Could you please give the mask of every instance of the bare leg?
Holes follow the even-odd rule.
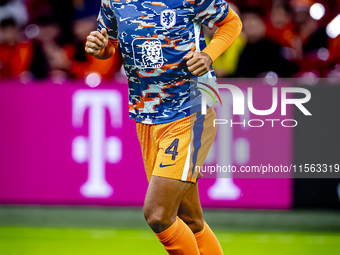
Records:
[[[152,175],[145,201],[144,210],[144,215],[151,229],[155,232],[158,239],[163,245],[167,252],[171,255],[200,255],[198,244],[195,236],[189,227],[177,215],[179,206],[184,196],[193,184],[177,180],[153,176]]]
[[[194,234],[203,230],[204,225],[203,214],[199,199],[198,191],[198,187],[197,182],[196,184],[192,184],[183,198],[180,204],[180,206],[178,212],[178,216],[187,224]]]
[[[200,255],[223,255],[223,251],[219,242],[215,235],[208,225],[204,222],[203,215],[199,199],[198,190],[197,184],[192,186],[185,195],[181,203],[179,208],[178,215],[189,227],[195,235],[196,241],[199,249]]]
[[[176,220],[178,209],[182,200],[184,196],[193,184],[172,179],[154,176],[152,176],[150,181],[145,200],[144,207],[144,216],[147,222],[151,228],[155,233],[160,233],[169,228]]]

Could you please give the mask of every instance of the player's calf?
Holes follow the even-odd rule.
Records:
[[[203,230],[204,227],[204,223],[203,214],[199,199],[197,183],[195,184],[191,184],[191,186],[186,193],[182,200],[177,214],[189,227],[192,231],[193,233],[197,233]]]
[[[203,230],[204,226],[204,223],[203,214],[199,214],[199,212],[196,213],[198,214],[192,215],[187,215],[183,213],[178,213],[178,217],[182,219],[189,227],[194,234],[199,232]]]

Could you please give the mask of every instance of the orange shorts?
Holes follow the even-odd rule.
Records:
[[[216,118],[216,114],[213,107],[207,108],[207,114],[196,113],[184,118],[169,123],[153,125],[136,123],[136,127],[139,141],[141,146],[145,169],[148,181],[154,176],[158,176],[167,178],[196,183],[198,174],[195,170],[195,166],[202,166],[206,157],[215,138],[217,128],[213,126],[213,122]]]

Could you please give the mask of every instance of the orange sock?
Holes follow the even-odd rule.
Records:
[[[195,234],[196,239],[199,249],[200,255],[223,255],[223,251],[218,240],[213,232],[208,225],[204,221],[204,226],[203,230]]]
[[[200,255],[199,250],[194,235],[190,229],[182,220],[177,217],[176,221],[167,229],[163,232],[156,235],[161,243],[162,243],[167,251],[171,255]]]

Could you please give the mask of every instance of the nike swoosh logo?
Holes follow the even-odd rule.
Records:
[[[123,19],[120,17],[119,21],[121,22],[126,20],[130,18],[131,17],[128,17]]]
[[[161,168],[175,165],[176,164],[163,165],[162,163],[159,165]]]

